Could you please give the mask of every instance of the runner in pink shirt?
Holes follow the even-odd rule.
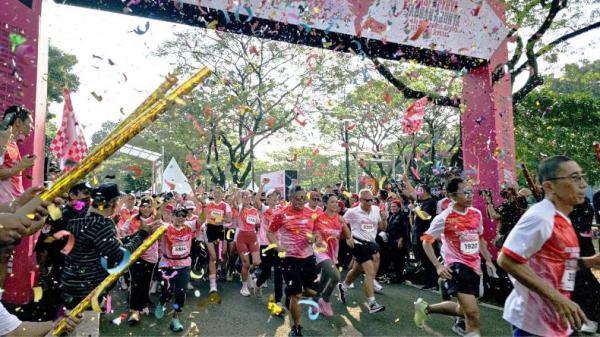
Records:
[[[183,326],[179,319],[179,313],[181,312],[185,302],[185,295],[190,275],[191,256],[190,258],[192,240],[195,233],[185,222],[189,211],[182,206],[177,206],[173,212],[173,223],[168,225],[167,231],[161,239],[160,250],[162,254],[162,258],[159,265],[162,276],[164,282],[159,302],[155,309],[155,317],[160,320],[164,315],[166,309],[165,305],[175,293],[175,302],[173,305],[174,312],[170,327],[172,331],[177,332],[183,331]]]
[[[491,274],[495,275],[495,269],[483,235],[483,227],[482,216],[479,210],[471,207],[473,192],[467,184],[460,178],[453,178],[448,183],[447,188],[448,194],[452,197],[454,204],[433,219],[429,228],[421,238],[423,242],[423,248],[427,256],[436,269],[438,276],[445,280],[444,285],[449,295],[457,297],[458,303],[450,301],[429,305],[420,298],[415,303],[415,323],[418,327],[422,327],[429,314],[441,314],[459,317],[465,316],[465,336],[480,336],[480,317],[477,297],[481,296],[481,261],[480,254],[485,258],[486,264]],[[441,253],[445,263],[440,262],[435,254],[433,245],[436,240],[441,240],[442,244]]]
[[[544,189],[546,199],[534,205],[526,212],[508,235],[497,262],[511,277],[514,289],[505,302],[503,318],[513,325],[513,336],[570,336],[572,328],[579,329],[588,319],[577,304],[569,299],[574,287],[575,275],[578,268],[600,267],[600,254],[591,257],[579,258],[579,244],[572,225],[567,215],[572,211],[574,206],[584,202],[587,185],[582,169],[576,162],[565,156],[553,156],[545,159],[538,165],[538,178]]]
[[[339,244],[342,234],[346,240],[351,240],[351,233],[342,217],[339,214],[338,197],[332,194],[326,195],[324,201],[326,205],[326,210],[318,216],[314,227],[320,236],[319,241],[323,243],[317,246],[316,260],[321,271],[319,290],[320,297],[318,301],[321,312],[329,317],[333,316],[333,310],[330,301],[331,294],[340,280],[340,273],[336,266],[339,248]]]
[[[284,279],[286,284],[286,305],[289,300],[288,308],[292,317],[293,324],[290,336],[302,336],[300,323],[301,315],[301,308],[298,302],[303,294],[307,296],[314,297],[317,293],[317,285],[315,281],[318,274],[315,257],[311,246],[315,238],[314,227],[314,220],[312,216],[312,211],[304,207],[307,192],[299,186],[294,186],[290,195],[290,204],[276,212],[269,226],[267,235],[271,244],[276,244],[278,252],[285,254],[282,265]],[[279,241],[276,237],[276,232],[279,232]]]
[[[242,288],[240,291],[241,296],[250,296],[249,284],[248,283],[250,267],[257,267],[260,263],[259,245],[256,230],[260,223],[260,218],[259,211],[252,206],[252,191],[245,191],[237,191],[233,198],[234,208],[238,209],[237,223],[239,231],[236,240],[236,248],[242,262],[241,276],[242,282]],[[256,287],[252,284],[250,284],[251,289]],[[238,199],[241,203],[238,207]]]

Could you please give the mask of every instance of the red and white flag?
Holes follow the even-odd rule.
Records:
[[[51,143],[49,150],[56,155],[60,162],[60,168],[66,172],[73,168],[75,164],[81,161],[88,154],[88,148],[80,126],[76,118],[74,113],[69,90],[65,87],[63,92],[64,102],[62,121],[60,128]]]
[[[408,134],[414,134],[420,130],[424,115],[425,111],[425,107],[428,101],[428,97],[426,96],[416,101],[410,106],[408,108],[404,116],[404,132]]]

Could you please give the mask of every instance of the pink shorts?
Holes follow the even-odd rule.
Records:
[[[239,254],[251,253],[258,252],[260,247],[258,243],[256,232],[252,231],[239,231],[236,241],[236,247]]]

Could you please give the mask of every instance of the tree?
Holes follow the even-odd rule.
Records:
[[[185,72],[207,65],[214,71],[208,84],[194,93],[186,106],[179,109],[189,121],[188,127],[197,131],[195,139],[204,144],[205,148],[197,154],[196,159],[202,159],[213,183],[224,186],[228,174],[237,186],[243,186],[251,173],[255,147],[270,137],[291,130],[294,119],[301,125],[311,112],[311,74],[320,64],[321,55],[307,53],[307,48],[289,44],[233,34],[208,31],[199,29],[179,34],[175,40],[167,42],[158,50],[158,55],[177,55],[179,67]],[[197,144],[188,141],[187,144],[193,147]]]
[[[543,77],[540,73],[538,61],[542,57],[547,61],[552,62],[556,61],[558,53],[565,52],[569,40],[600,27],[600,21],[596,21],[598,14],[598,6],[596,1],[592,0],[505,0],[507,19],[507,25],[511,28],[507,37],[511,45],[508,63],[499,65],[494,71],[493,80],[497,81],[509,72],[514,85],[515,78],[519,76],[526,76],[527,80],[522,87],[513,89],[513,105],[517,104],[529,93],[543,83]],[[383,76],[408,98],[418,99],[427,95],[434,104],[458,107],[461,102],[459,98],[434,92],[415,89],[395,73],[393,62],[371,58],[376,68]]]
[[[592,147],[593,142],[598,140],[598,125],[600,125],[600,98],[595,91],[587,89],[597,86],[597,80],[599,75],[598,68],[599,61],[578,66],[571,64],[565,66],[564,75],[558,78],[549,78],[539,92],[533,92],[518,105],[515,117],[515,138],[520,140],[517,144],[517,158],[528,165],[531,170],[535,169],[540,160],[549,155],[564,154],[578,162],[587,174],[591,184],[600,182],[600,164],[596,161]]]
[[[53,102],[60,103],[63,101],[63,89],[66,85],[72,92],[76,92],[80,86],[79,77],[74,72],[73,68],[78,62],[76,56],[71,54],[66,53],[54,46],[50,46],[48,52],[48,64],[47,87],[47,99],[49,104]]]

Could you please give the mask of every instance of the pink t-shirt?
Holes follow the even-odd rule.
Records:
[[[578,240],[569,218],[557,210],[551,201],[545,199],[531,207],[520,219],[508,236],[502,249],[503,253],[520,263],[527,263],[534,273],[569,299],[574,287],[575,277],[580,250]],[[554,337],[559,336],[569,336],[571,332],[570,326],[564,326],[554,308],[550,302],[511,277],[514,288],[505,303],[503,318],[511,324],[534,335]]]
[[[238,222],[238,227],[240,231],[251,232],[256,232],[256,227],[260,222],[260,218],[259,213],[257,209],[253,207],[249,208],[243,208],[239,211]]]
[[[300,210],[295,209],[291,204],[276,211],[269,226],[269,231],[274,232],[280,231],[279,243],[286,251],[286,257],[306,258],[313,255],[313,250],[309,240],[312,236],[314,229],[314,220],[312,211],[304,207]]]
[[[456,263],[461,263],[469,267],[478,274],[481,274],[481,262],[479,241],[483,233],[483,225],[481,213],[477,208],[469,207],[465,213],[461,213],[453,208],[449,208],[434,218],[429,228],[422,237],[423,240],[432,242],[436,239],[441,239],[442,243],[441,252],[446,266],[450,266]]]
[[[326,243],[327,247],[326,251],[316,253],[317,264],[325,260],[332,260],[336,265],[339,248],[339,242],[343,225],[340,215],[337,213],[330,217],[326,212],[322,212],[317,218],[315,225],[315,229],[320,235],[323,241]]]
[[[161,240],[161,250],[163,254],[160,265],[162,267],[170,267],[174,268],[187,267],[191,265],[191,257],[189,256],[191,251],[192,238],[194,237],[194,232],[190,227],[186,225],[176,228],[173,224],[169,224],[166,232]]]
[[[0,202],[6,203],[10,202],[22,194],[24,190],[22,183],[22,172],[21,172],[4,180],[0,180]],[[0,167],[3,168],[14,168],[21,160],[20,150],[15,142],[11,142],[7,144],[7,148],[4,157],[4,161]]]
[[[134,217],[129,220],[125,222],[123,228],[128,228],[132,233],[127,235],[133,234],[138,231],[140,226],[142,223],[147,224],[153,222],[154,218],[152,216],[146,219],[139,219],[138,217]],[[150,263],[157,263],[159,255],[158,250],[158,240],[149,248],[142,254],[140,258]]]
[[[262,204],[261,211],[261,224],[259,230],[259,234],[258,239],[261,246],[269,245],[269,241],[266,234],[268,229],[269,224],[271,221],[275,211],[272,208]],[[276,233],[276,237],[278,238],[278,233]]]

